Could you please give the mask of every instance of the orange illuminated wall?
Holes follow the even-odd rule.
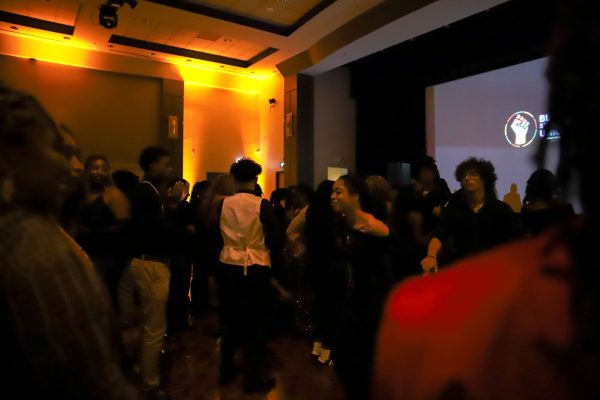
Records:
[[[59,43],[49,40],[36,40],[17,35],[4,35],[0,44],[0,80],[36,95],[59,122],[64,122],[73,130],[85,156],[95,152],[107,154],[114,168],[125,168],[141,174],[137,161],[140,150],[147,145],[160,143],[165,134],[161,126],[161,81],[166,80],[184,82],[183,143],[183,159],[184,177],[192,183],[206,178],[206,172],[225,172],[237,157],[246,156],[257,160],[264,168],[259,181],[267,197],[275,187],[275,173],[282,170],[279,165],[283,158],[283,78],[278,74],[267,76],[250,75],[244,71],[239,73],[206,67],[164,63],[154,60],[126,56],[77,47],[75,43]],[[278,100],[275,107],[268,106],[270,97]]]
[[[267,198],[275,187],[275,172],[281,170],[279,164],[283,157],[283,99],[274,107],[270,107],[268,98],[277,98],[277,94],[282,91],[282,80],[275,76],[273,80],[260,81],[256,91],[218,88],[186,82],[184,92],[184,141],[183,146],[184,158],[184,176],[190,183],[206,179],[207,172],[228,172],[231,164],[239,157],[249,157],[261,164],[264,170],[258,180]]]
[[[111,162],[112,169],[125,168],[141,174],[137,161],[142,147],[159,143],[159,120],[161,88],[161,79],[101,71],[91,69],[0,55],[0,74],[4,83],[32,94],[37,97],[58,123],[64,123],[73,133],[81,149],[83,158],[95,153],[105,154]]]

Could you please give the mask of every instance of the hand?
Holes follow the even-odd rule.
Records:
[[[437,258],[429,255],[427,256],[421,260],[421,265],[423,270],[423,274],[424,276],[429,275],[438,271],[438,267]]]
[[[530,124],[521,114],[517,114],[512,123],[511,128],[515,134],[515,145],[521,145],[525,144],[526,140],[526,136]]]
[[[184,200],[187,196],[187,192],[185,183],[180,181],[177,181],[173,186],[171,193],[172,198],[175,199],[180,202]]]
[[[283,288],[280,288],[277,290],[280,301],[284,302],[285,303],[292,303],[294,299],[294,297],[291,292],[290,292]]]

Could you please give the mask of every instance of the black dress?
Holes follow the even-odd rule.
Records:
[[[79,230],[76,240],[89,256],[92,261],[97,272],[106,285],[109,292],[115,305],[118,282],[121,276],[125,266],[125,251],[121,244],[119,225],[110,207],[105,203],[102,195],[100,195],[91,202],[81,205],[78,216]]]
[[[334,366],[349,399],[368,399],[371,388],[371,376],[375,337],[383,306],[392,282],[392,275],[389,261],[388,238],[377,237],[365,234],[356,230],[346,230],[341,231],[338,241],[338,247],[339,253],[346,263],[347,273],[347,291],[342,312],[340,325],[333,348],[334,358]]]

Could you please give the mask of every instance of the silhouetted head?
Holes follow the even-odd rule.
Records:
[[[257,189],[256,187],[258,176],[262,171],[261,165],[248,158],[241,158],[232,164],[230,168],[230,173],[233,177],[236,184],[237,190],[246,190],[251,191],[256,194]]]
[[[139,159],[139,165],[147,176],[163,181],[167,181],[172,177],[173,169],[169,152],[161,146],[149,146],[142,150]]]
[[[440,176],[436,161],[432,156],[426,155],[420,160],[416,162],[415,169],[416,172],[414,177],[422,182],[433,182],[441,177]]]
[[[69,165],[63,153],[63,140],[53,119],[37,100],[31,95],[0,86],[0,205],[20,207],[43,212],[57,212],[68,193]]]
[[[139,176],[132,172],[128,170],[116,170],[111,173],[112,180],[115,186],[124,193],[127,197],[131,198],[137,187],[140,182]]]
[[[524,203],[526,204],[535,201],[550,201],[555,198],[559,187],[556,177],[552,172],[546,169],[538,169],[531,174],[526,184]]]

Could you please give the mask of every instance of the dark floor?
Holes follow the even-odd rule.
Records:
[[[243,399],[256,400],[260,399],[279,400],[310,400],[314,399],[343,400],[344,396],[333,367],[316,364],[311,355],[312,343],[306,338],[291,334],[279,335],[269,343],[270,362],[278,384],[269,393],[247,395],[242,392],[242,378],[238,377],[234,382],[226,386],[219,386],[217,382],[219,363],[217,343],[218,337],[218,327],[216,315],[210,312],[207,316],[193,321],[193,326],[179,335],[173,340],[167,340],[165,351],[166,391],[173,400],[232,400]]]

